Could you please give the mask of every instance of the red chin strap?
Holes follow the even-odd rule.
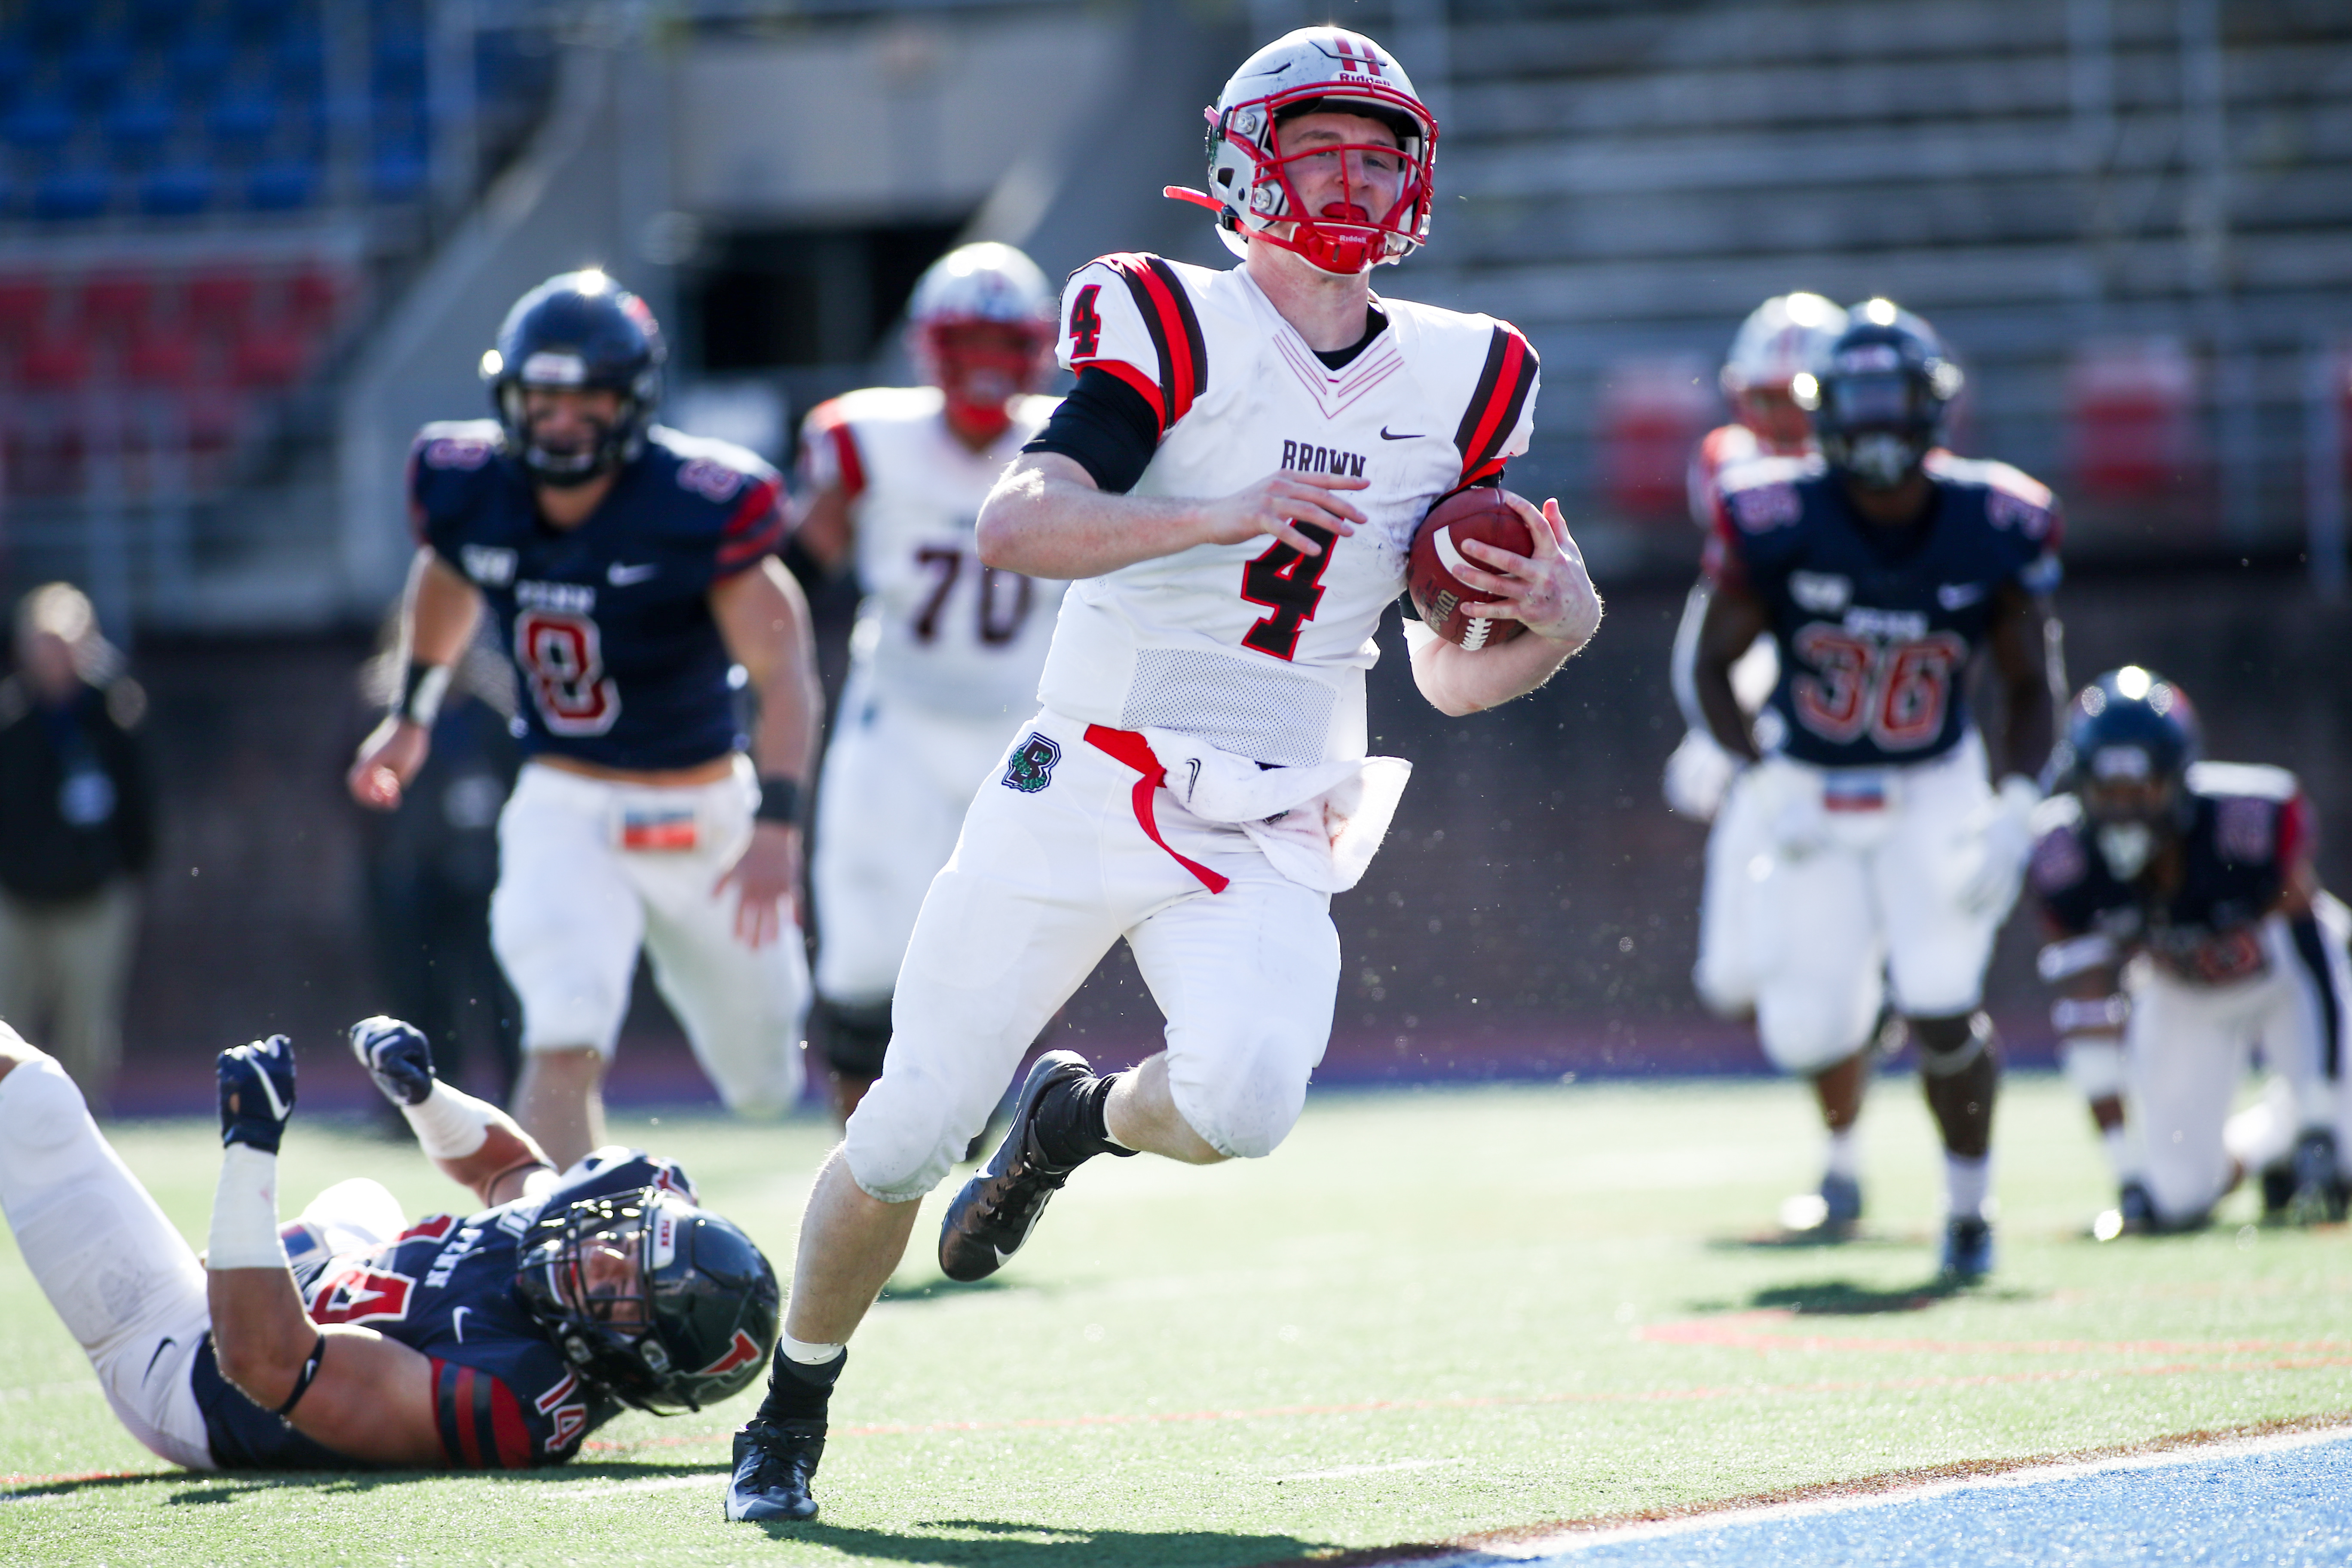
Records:
[[[949,424],[958,432],[991,443],[1000,437],[1012,426],[1012,416],[1005,404],[973,403],[957,397],[950,392],[946,397],[944,413]]]

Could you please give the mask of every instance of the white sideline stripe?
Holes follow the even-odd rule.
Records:
[[[1716,1511],[1682,1518],[1489,1544],[1445,1557],[1416,1560],[1414,1568],[1488,1568],[1504,1562],[1529,1564],[1532,1568],[1568,1563],[1573,1556],[1602,1545],[1685,1535],[1739,1525],[1811,1518],[1891,1506],[1973,1490],[2022,1488],[2105,1473],[2156,1469],[2284,1451],[2342,1440],[2352,1436],[2352,1426],[2189,1447],[2156,1454],[2030,1466],[1999,1475],[1934,1482],[1877,1493]]]
[[[1423,1470],[1468,1463],[1465,1458],[1444,1458],[1441,1459],[1412,1459],[1384,1463],[1337,1467],[1325,1469],[1294,1473],[1267,1478],[1274,1482],[1286,1482],[1340,1479],[1368,1475]]]
[[[723,1478],[712,1473],[648,1478],[623,1481],[593,1482],[549,1489],[542,1496],[546,1502],[586,1500],[609,1497],[696,1488],[709,1488],[715,1494],[723,1489]]]

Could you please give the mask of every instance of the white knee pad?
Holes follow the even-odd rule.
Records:
[[[298,1222],[315,1227],[332,1256],[369,1251],[398,1237],[406,1226],[406,1219],[399,1202],[382,1184],[369,1177],[353,1177],[331,1184],[310,1201],[298,1216]]]
[[[2105,1040],[2071,1040],[2064,1043],[2062,1065],[2065,1077],[2087,1102],[2124,1096],[2126,1086],[2124,1049],[2120,1042]]]
[[[943,1180],[994,1106],[992,1099],[972,1118],[958,1103],[954,1086],[929,1080],[920,1070],[893,1062],[863,1098],[845,1128],[844,1156],[857,1186],[882,1202],[907,1202],[920,1198]]]
[[[1274,1152],[1301,1115],[1311,1064],[1301,1061],[1298,1053],[1269,1045],[1253,1053],[1221,1057],[1213,1072],[1186,1072],[1181,1059],[1171,1056],[1170,1088],[1178,1111],[1204,1142],[1229,1158],[1261,1158]]]
[[[1878,1007],[1874,987],[1866,1009],[1856,1005],[1857,999],[1790,986],[1772,988],[1758,999],[1759,1037],[1766,1056],[1780,1071],[1796,1076],[1811,1076],[1849,1058],[1867,1044]]]

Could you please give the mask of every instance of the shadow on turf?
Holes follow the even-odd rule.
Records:
[[[1785,1311],[1797,1316],[1867,1316],[1921,1311],[1961,1295],[1976,1300],[2022,1300],[2039,1299],[2040,1292],[1986,1286],[1983,1282],[1965,1283],[1937,1277],[1916,1286],[1885,1289],[1865,1286],[1843,1279],[1767,1286],[1741,1302],[1713,1301],[1693,1302],[1692,1310],[1702,1313],[1765,1310]]]
[[[919,1302],[956,1298],[1011,1289],[1032,1289],[995,1275],[974,1282],[961,1282],[940,1277],[911,1287],[887,1286],[877,1300],[882,1302]]]
[[[433,1469],[362,1471],[196,1473],[174,1471],[92,1477],[17,1485],[0,1491],[0,1500],[15,1500],[149,1486],[179,1487],[163,1500],[169,1506],[198,1506],[228,1503],[251,1493],[292,1488],[327,1493],[371,1491],[382,1487],[454,1479],[479,1479],[487,1474],[511,1484],[604,1481],[674,1477],[708,1469],[715,1485],[725,1479],[725,1468],[657,1462],[601,1461],[590,1465],[555,1466],[532,1470],[491,1472]]]
[[[1071,1565],[1130,1563],[1156,1568],[1286,1562],[1331,1553],[1332,1546],[1288,1536],[1212,1531],[1159,1531],[1076,1529],[1013,1521],[935,1520],[916,1521],[912,1531],[942,1532],[930,1534],[828,1525],[821,1521],[800,1525],[773,1521],[761,1526],[771,1538],[828,1546],[849,1556],[957,1568],[1066,1568]]]

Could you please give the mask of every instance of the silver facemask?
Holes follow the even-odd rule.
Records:
[[[1847,437],[1843,467],[1865,485],[1873,489],[1890,489],[1903,483],[1919,462],[1920,452],[1912,440],[1900,433],[1880,430],[1867,430]]]
[[[2099,826],[2096,831],[2096,846],[2111,874],[2119,880],[2129,881],[2137,878],[2149,861],[2154,847],[2154,831],[2148,824],[2137,822],[2120,822]]]

